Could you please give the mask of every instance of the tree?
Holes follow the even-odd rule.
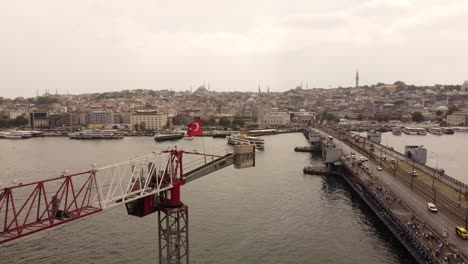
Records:
[[[417,122],[418,123],[424,121],[424,117],[421,112],[415,112],[412,114],[412,118],[413,122]]]
[[[233,125],[237,125],[242,126],[245,124],[243,120],[239,118],[235,118],[232,122]]]
[[[328,122],[335,120],[335,116],[331,113],[327,113],[325,117],[325,120],[330,121]]]
[[[24,125],[28,124],[29,121],[23,116],[18,116],[13,120],[12,124],[16,127],[24,126]]]
[[[357,116],[357,120],[361,121],[363,118],[362,114],[360,114]]]
[[[436,112],[436,116],[440,116],[444,113],[440,110],[437,110]]]
[[[224,127],[227,127],[231,125],[231,122],[229,118],[227,117],[221,117],[218,123],[220,125]]]
[[[146,128],[146,124],[144,121],[139,124],[141,130],[145,130]]]
[[[211,126],[217,125],[216,124],[216,119],[214,117],[210,117],[208,121],[208,125]]]
[[[59,99],[46,96],[42,96],[44,97],[37,97],[36,103],[39,105],[45,105],[49,104],[56,103],[59,101],[57,100]]]
[[[397,85],[397,90],[404,90],[408,87],[407,86],[404,82],[400,81],[397,81],[393,84],[396,85]]]
[[[447,115],[450,115],[454,112],[459,110],[459,108],[455,105],[451,105],[453,106],[450,106],[447,112]]]

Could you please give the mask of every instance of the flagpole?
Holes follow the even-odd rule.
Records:
[[[204,138],[203,134],[201,134],[203,147],[203,154],[206,154],[204,140]],[[204,155],[204,157],[205,165],[207,163],[206,159],[206,155]]]

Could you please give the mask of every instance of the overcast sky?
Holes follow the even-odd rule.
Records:
[[[216,0],[168,1],[149,0],[129,1],[112,0],[106,1],[54,1],[3,1],[0,11],[0,97],[35,96],[37,88],[41,95],[45,90],[75,93],[99,92],[129,89],[172,89],[178,91],[197,87],[209,81],[214,91],[254,91],[269,84],[271,91],[283,91],[294,87],[302,82],[304,87],[330,87],[354,85],[355,72],[359,69],[361,85],[381,82],[392,83],[398,79],[413,84],[459,84],[468,79],[468,0],[267,0],[263,1],[247,0],[225,1]]]

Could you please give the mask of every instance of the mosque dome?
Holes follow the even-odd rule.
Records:
[[[444,113],[446,113],[448,111],[448,107],[444,106],[440,106],[436,108],[436,111],[440,111]]]

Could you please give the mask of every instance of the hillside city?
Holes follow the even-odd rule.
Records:
[[[272,92],[269,87],[259,87],[257,92],[221,92],[215,91],[204,85],[193,91],[147,90],[141,89],[78,95],[51,93],[47,90],[41,97],[8,99],[0,97],[0,128],[4,130],[16,128],[42,130],[67,131],[85,129],[118,129],[151,133],[185,126],[197,117],[201,117],[204,125],[219,129],[237,129],[241,127],[254,128],[275,128],[299,126],[317,121],[330,123],[339,122],[343,123],[356,121],[389,122],[429,122],[443,126],[465,126],[468,121],[468,80],[460,85],[446,85],[422,86],[408,85],[400,81],[390,84],[379,83],[369,86],[359,86],[359,76],[357,72],[355,87],[326,89],[320,88],[305,88],[301,85],[284,92]]]

